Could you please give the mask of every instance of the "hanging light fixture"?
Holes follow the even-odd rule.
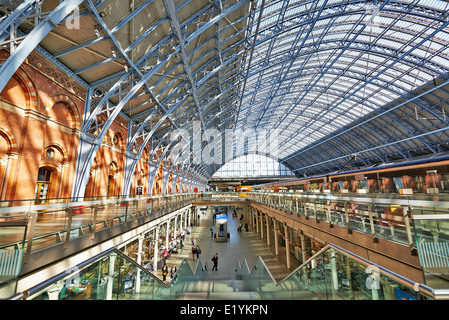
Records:
[[[101,33],[100,32],[100,27],[97,25],[95,25],[94,29],[95,27],[95,33],[97,37],[100,37]]]

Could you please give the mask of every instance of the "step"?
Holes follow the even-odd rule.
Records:
[[[197,293],[185,293],[180,295],[179,299],[182,300],[259,300],[261,299],[259,294],[255,292],[231,292],[233,293],[227,292],[201,292]]]
[[[183,287],[182,292],[192,292],[194,293],[199,292],[224,292],[231,293],[229,292],[235,293],[249,290],[247,282],[239,280],[200,280],[198,281],[191,281],[183,283]]]

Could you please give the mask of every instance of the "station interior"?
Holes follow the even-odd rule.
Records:
[[[449,1],[436,0],[27,0],[0,0],[0,300],[266,300],[449,300],[449,117]]]

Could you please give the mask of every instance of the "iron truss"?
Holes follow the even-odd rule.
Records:
[[[0,4],[0,46],[10,52],[9,58],[0,65],[0,91],[32,51],[36,50],[87,89],[74,193],[75,197],[82,195],[94,157],[111,123],[116,120],[128,125],[124,193],[128,191],[138,160],[144,155],[155,160],[152,172],[162,163],[167,168],[181,167],[203,185],[221,166],[215,163],[193,162],[170,155],[176,144],[171,134],[180,128],[187,132],[191,143],[204,131],[247,130],[275,132],[278,140],[277,158],[298,176],[326,173],[351,167],[362,167],[444,152],[448,149],[447,101],[449,97],[448,2],[436,0],[419,1],[263,0],[131,0],[127,1],[93,0],[3,0]],[[250,141],[232,157],[251,152]],[[212,150],[225,160],[228,150],[223,147]]]

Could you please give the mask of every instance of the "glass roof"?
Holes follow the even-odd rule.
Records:
[[[247,84],[243,93],[237,128],[252,128],[263,127],[270,130],[279,129],[279,158],[287,158],[297,151],[307,147],[398,99],[406,97],[409,93],[442,75],[446,75],[449,67],[447,15],[448,3],[443,1],[381,1],[265,1],[259,0],[255,19],[261,17],[258,33],[251,36],[250,40],[254,45],[253,59],[244,65],[248,71]]]
[[[367,0],[134,0],[132,8],[123,1],[32,0],[24,2],[9,1],[7,6],[0,5],[0,12],[15,12],[16,21],[1,19],[5,31],[0,36],[9,48],[10,28],[20,27],[20,36],[15,41],[33,43],[41,36],[38,51],[85,87],[86,103],[81,131],[82,144],[90,150],[80,166],[87,173],[99,144],[114,121],[118,120],[130,129],[126,149],[131,164],[145,154],[158,166],[165,162],[167,168],[174,167],[179,159],[170,155],[176,144],[170,140],[170,133],[179,129],[185,130],[191,142],[207,130],[270,132],[278,139],[278,148],[270,156],[277,159],[297,175],[320,174],[346,167],[354,154],[358,154],[356,166],[367,166],[449,150],[448,118],[449,100],[449,1],[391,0],[387,1]],[[63,23],[54,26],[46,17],[59,16],[68,1],[79,7],[80,28],[76,32]],[[182,163],[193,175],[207,181],[224,163]],[[25,56],[18,47],[7,60],[19,59],[3,66],[19,65]],[[225,145],[222,149],[212,153],[226,159]],[[43,27],[37,35],[32,32],[36,22]],[[246,153],[248,148],[241,148],[230,159]],[[4,76],[0,69],[0,87],[3,78],[9,79],[13,74]],[[83,177],[76,184],[82,186]]]
[[[277,176],[294,177],[293,172],[275,160],[265,156],[257,154],[246,154],[248,155],[241,156],[223,165],[219,170],[214,173],[213,178],[229,178],[236,177],[240,178],[257,177],[270,177]]]

